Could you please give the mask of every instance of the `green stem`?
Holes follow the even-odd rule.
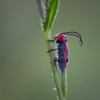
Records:
[[[64,98],[62,90],[61,83],[59,75],[57,68],[57,67],[54,66],[54,58],[55,60],[54,52],[50,52],[49,55],[50,60],[52,68],[53,78],[54,76],[54,81],[56,86],[57,92],[59,99],[60,100],[64,100]],[[46,41],[48,50],[52,49],[53,48],[51,43],[46,40],[50,40],[51,38],[51,32],[48,28],[45,32]]]
[[[56,88],[59,99],[60,100],[64,100],[64,97],[61,84],[61,71],[57,69],[59,68],[57,67],[55,67],[54,64],[54,58],[55,60],[54,52],[50,52],[49,55],[50,60],[52,68],[52,71],[53,75]],[[45,17],[46,15],[44,7],[42,0],[37,0],[37,3],[39,8],[40,14],[42,21],[45,21]],[[52,40],[51,39],[51,31],[48,27],[45,32],[44,31],[45,36],[48,50],[53,49],[53,47],[51,43],[46,40]],[[48,6],[48,1],[50,0],[46,0],[46,6]]]

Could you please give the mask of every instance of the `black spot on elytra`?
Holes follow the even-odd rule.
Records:
[[[68,59],[66,59],[66,62],[68,62]]]

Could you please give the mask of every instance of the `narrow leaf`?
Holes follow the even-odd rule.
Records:
[[[44,32],[48,29],[47,28],[51,29],[55,18],[57,13],[58,6],[59,2],[59,0],[49,0],[48,4],[48,8],[46,8],[46,13],[45,22],[43,22],[43,26]]]
[[[67,88],[67,80],[66,71],[65,69],[62,73],[61,71],[61,79],[62,89],[64,97],[64,100],[66,98]]]

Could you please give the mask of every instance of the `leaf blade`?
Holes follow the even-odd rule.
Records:
[[[44,33],[47,29],[47,28],[51,29],[55,18],[57,14],[58,4],[59,6],[59,0],[49,0],[48,7],[47,9],[46,7],[46,15],[44,23],[43,21],[43,25]]]

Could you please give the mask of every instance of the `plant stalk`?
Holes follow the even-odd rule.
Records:
[[[54,52],[50,52],[49,55],[50,60],[52,68],[52,71],[53,75],[56,88],[59,99],[60,100],[64,100],[64,98],[62,90],[61,83],[59,75],[57,68],[54,64],[54,58],[55,60]],[[51,32],[48,28],[45,32],[46,41],[48,50],[53,49],[53,47],[51,43],[46,40],[51,40],[51,33],[49,32]]]
[[[61,71],[57,69],[59,68],[55,66],[54,65],[54,58],[55,60],[54,52],[50,52],[49,54],[50,62],[52,67],[52,71],[53,75],[56,88],[59,99],[60,100],[64,100],[64,97],[61,84],[61,73],[58,73]],[[45,13],[45,8],[43,4],[42,0],[37,0],[37,3],[38,5],[41,18],[42,21],[45,21],[46,11]],[[45,34],[46,42],[48,50],[53,49],[53,47],[51,43],[46,40],[52,40],[51,39],[51,31],[48,27],[44,33]],[[48,7],[48,1],[50,0],[46,0],[46,5],[47,3],[46,7]]]

